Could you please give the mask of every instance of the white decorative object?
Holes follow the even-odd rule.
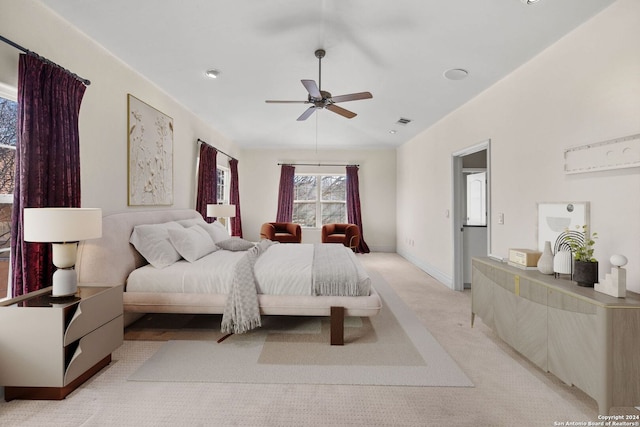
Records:
[[[626,295],[626,269],[622,268],[628,261],[626,257],[620,254],[611,256],[610,261],[613,266],[611,273],[606,275],[606,276],[602,283],[595,283],[594,288],[596,291],[620,298],[624,298]]]
[[[554,258],[551,249],[551,242],[546,240],[543,252],[538,261],[537,267],[540,272],[544,274],[549,274],[549,275],[554,273]]]
[[[640,134],[634,134],[626,137],[568,148],[564,151],[565,161],[565,173],[570,174],[615,169],[628,168],[640,166]]]
[[[571,251],[561,250],[555,254],[553,264],[553,269],[556,274],[556,278],[560,274],[572,274],[572,263],[573,259]]]

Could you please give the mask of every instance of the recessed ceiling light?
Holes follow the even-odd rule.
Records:
[[[396,134],[397,132],[396,130],[392,129],[388,131],[390,132],[388,133],[392,134]]]
[[[451,69],[447,70],[443,73],[444,77],[450,80],[461,80],[467,77],[469,73],[466,70],[462,69]]]
[[[220,74],[220,71],[216,69],[210,69],[205,72],[205,74],[206,76],[213,79],[217,78]]]

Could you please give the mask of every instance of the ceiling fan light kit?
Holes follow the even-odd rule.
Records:
[[[317,85],[314,80],[304,79],[301,81],[308,93],[307,101],[292,101],[266,100],[265,103],[290,103],[313,104],[297,118],[298,121],[304,121],[309,117],[318,109],[326,109],[349,119],[354,118],[357,114],[335,104],[341,102],[345,102],[372,98],[371,92],[362,92],[336,96],[332,96],[330,92],[321,90],[321,61],[326,54],[325,49],[317,49],[314,53],[319,62],[319,77]]]

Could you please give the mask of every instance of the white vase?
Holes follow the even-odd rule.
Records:
[[[572,274],[572,263],[573,259],[572,254],[570,251],[559,250],[555,255],[553,259],[553,269],[556,274]]]
[[[546,241],[545,243],[543,252],[538,261],[537,266],[538,269],[541,273],[550,275],[554,273],[554,258],[551,249],[551,245],[550,241]]]

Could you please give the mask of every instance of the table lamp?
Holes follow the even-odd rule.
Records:
[[[235,217],[236,211],[236,206],[228,204],[207,204],[207,217],[228,218]]]
[[[76,261],[78,241],[83,240],[102,237],[102,211],[98,208],[24,208],[23,215],[24,241],[29,242],[39,242],[52,243],[52,260],[56,270],[53,275],[52,284],[53,288],[52,293],[53,298],[73,295],[77,292],[77,274],[74,268]]]

